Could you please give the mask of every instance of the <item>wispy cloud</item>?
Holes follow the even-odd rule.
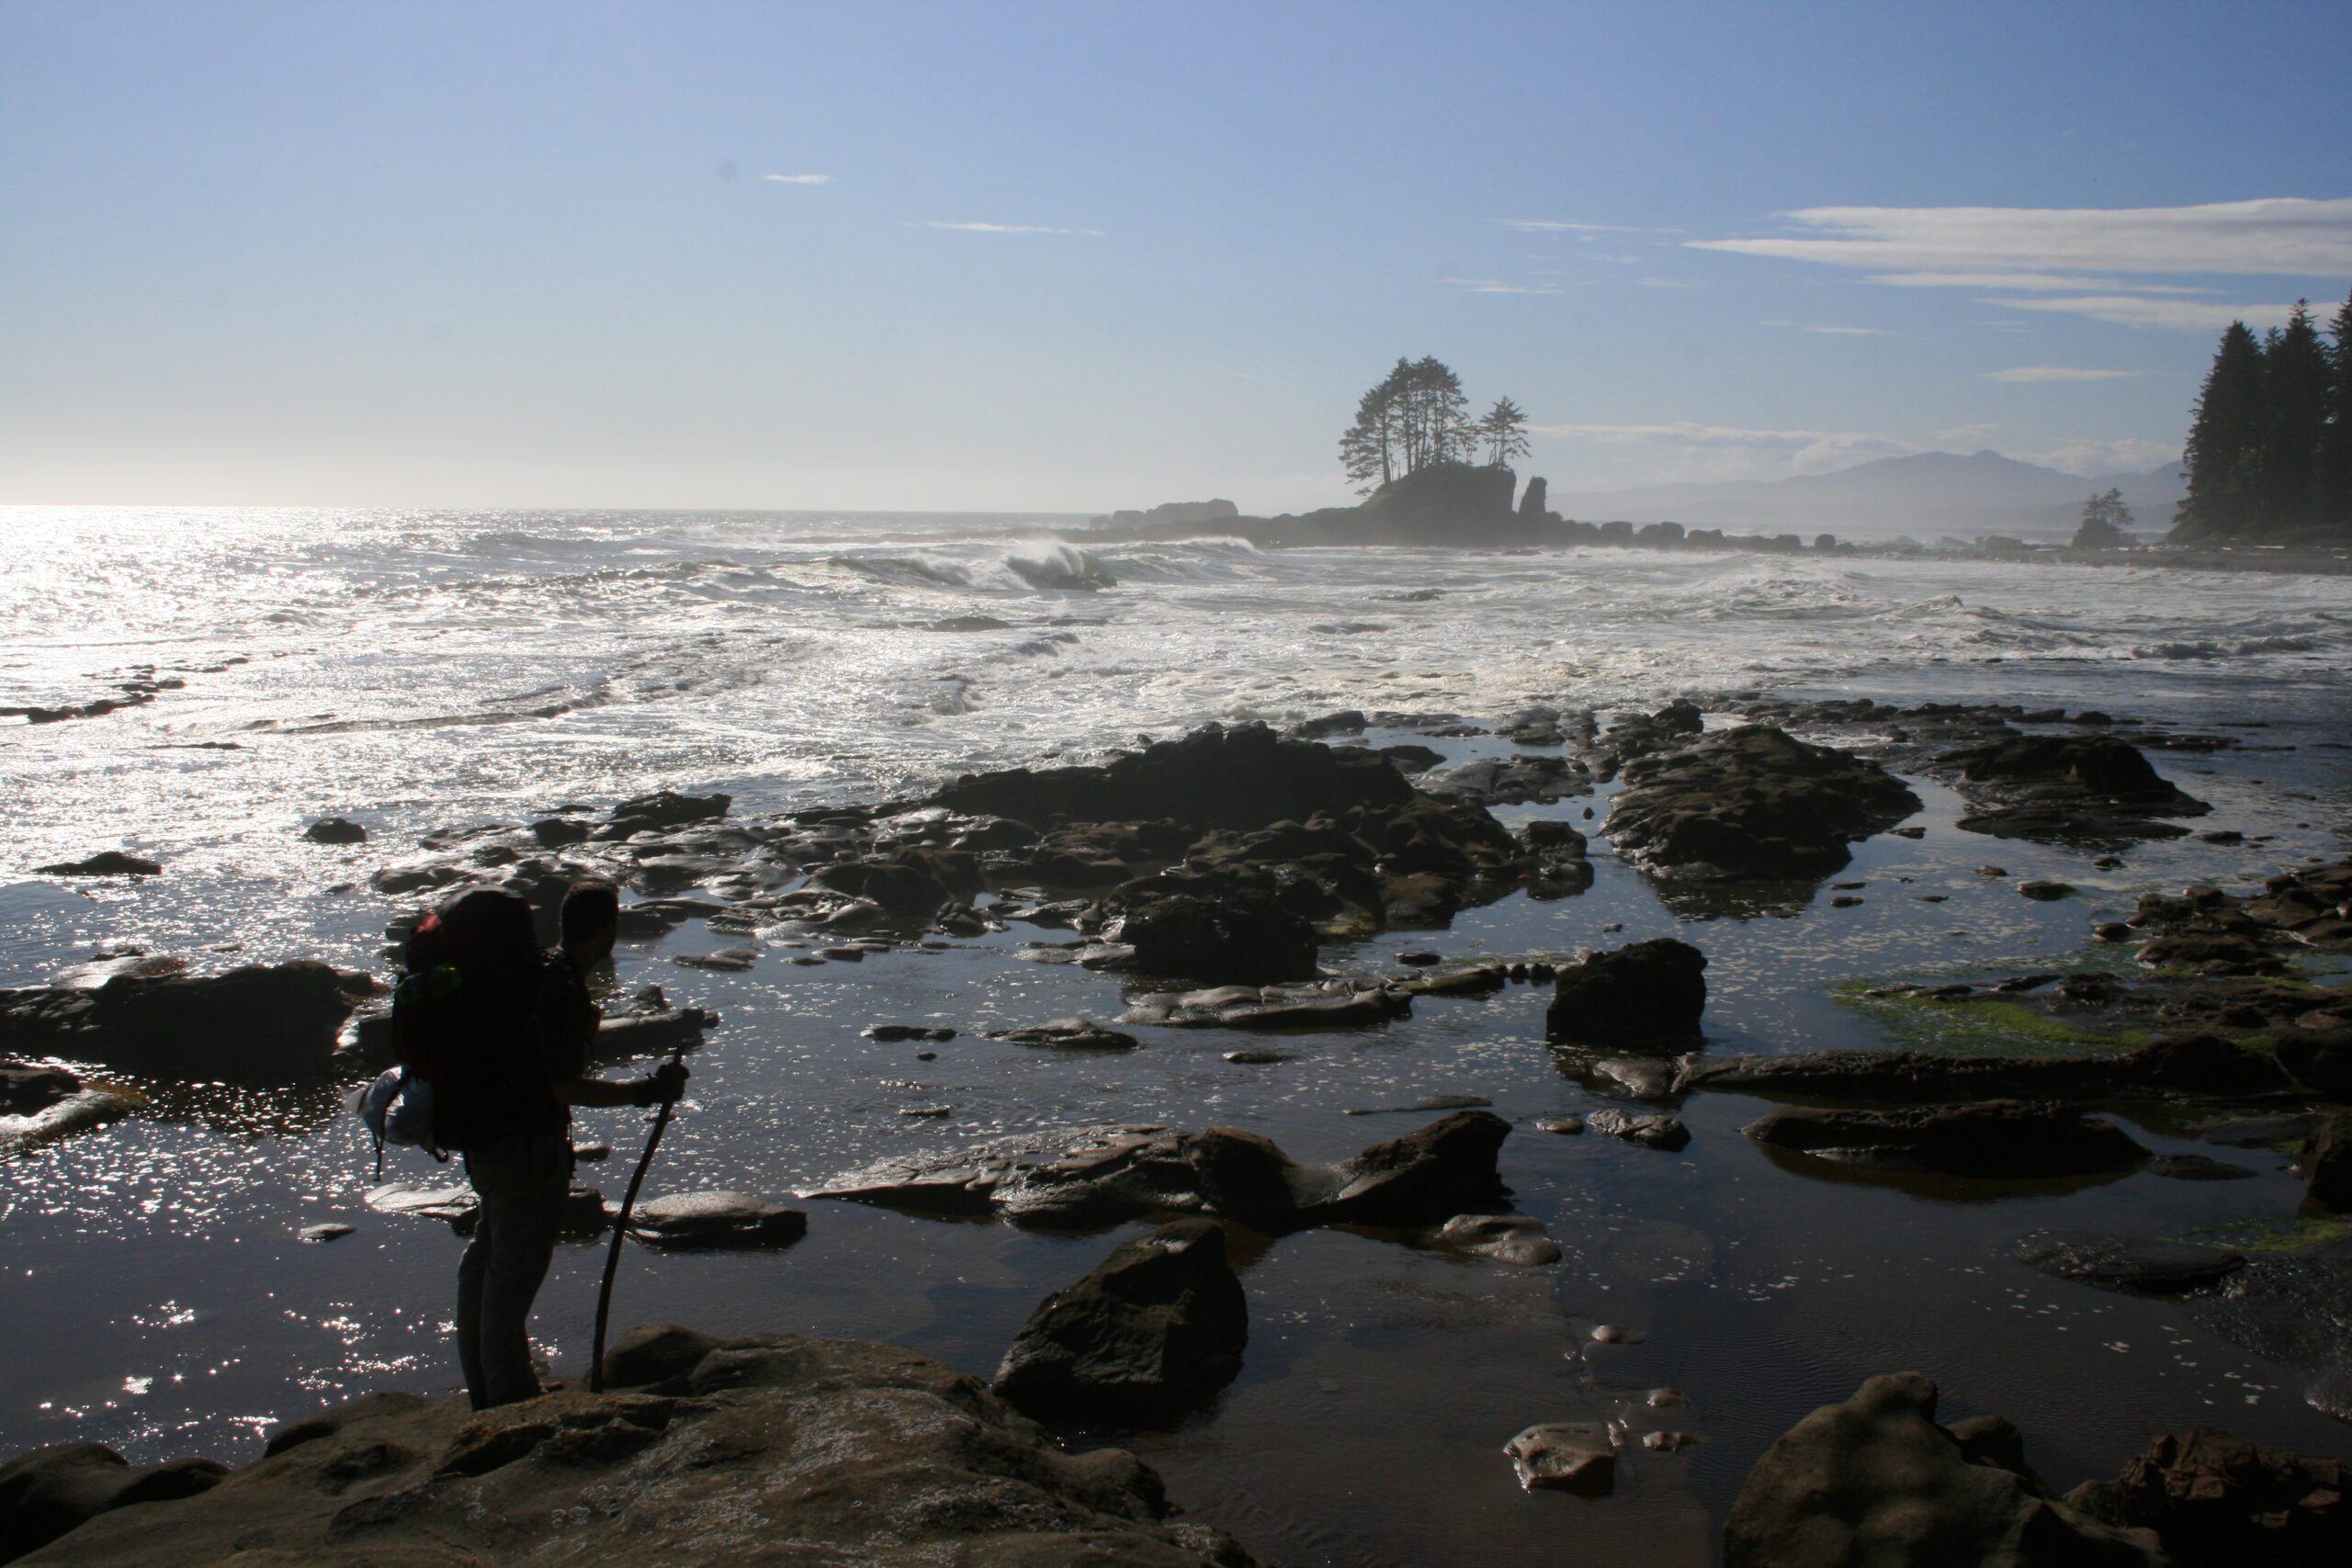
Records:
[[[1104,231],[1100,230],[1065,228],[1037,225],[1008,224],[981,221],[960,221],[929,220],[921,226],[935,229],[975,232],[1062,235],[1093,237],[1103,237]]]
[[[2027,366],[1980,373],[1980,378],[2009,383],[2083,382],[2132,378],[2143,375],[2143,371],[2046,366]]]
[[[1654,229],[1634,226],[1534,220],[1506,219],[1497,220],[1504,226],[1523,231],[1541,232],[1601,233],[1676,232],[1680,231]]]
[[[1808,323],[1787,320],[1768,320],[1758,323],[1768,327],[1785,328],[1828,335],[1883,335],[1884,329],[1842,325]]]
[[[820,186],[831,183],[833,176],[822,174],[766,174],[757,177],[763,181],[808,186]]]
[[[2293,308],[2286,304],[2229,304],[2135,295],[2041,299],[1990,299],[1980,302],[2015,310],[2079,315],[2120,325],[2211,331],[2224,327],[2233,321],[2244,321],[2257,328],[2283,323]]]
[[[1442,281],[1464,288],[1474,293],[1502,294],[1555,294],[1561,291],[1556,284],[1516,284],[1499,280],[1449,276]]]
[[[2156,294],[2200,294],[2212,290],[2190,287],[2052,274],[1912,272],[1877,276],[1869,280],[1876,284],[1910,288],[1964,288],[2030,291],[2064,291],[2089,288]]]
[[[2279,197],[2184,207],[2121,209],[1822,207],[1780,215],[1807,233],[1796,236],[1687,241],[1690,247],[1901,273],[1939,274],[2097,272],[2352,276],[2352,197],[2322,200]]]

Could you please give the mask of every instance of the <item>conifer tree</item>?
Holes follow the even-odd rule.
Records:
[[[2327,427],[2334,368],[2305,301],[2299,301],[2285,327],[2267,335],[2264,353],[2263,422],[2256,498],[2257,525],[2264,533],[2296,534],[2317,520],[2316,463]]]
[[[2207,542],[2250,530],[2256,521],[2265,417],[2263,346],[2243,321],[2233,321],[2225,331],[2199,395],[2185,452],[2188,495],[2179,507],[2171,537],[2179,542]]]
[[[2124,548],[2133,543],[2127,532],[2133,521],[2131,511],[2123,502],[2120,489],[2111,488],[2103,494],[2095,495],[2086,502],[2082,512],[2078,530],[2071,544],[2071,548],[2090,550]]]
[[[2329,421],[2322,435],[2315,479],[2314,510],[2317,521],[2331,531],[2337,543],[2352,538],[2352,297],[2348,297],[2331,322]]]
[[[1523,433],[1529,418],[1512,399],[1503,398],[1498,400],[1475,427],[1477,442],[1486,448],[1488,467],[1507,467],[1513,457],[1528,456],[1532,449]]]
[[[1369,491],[1436,463],[1465,461],[1476,453],[1483,425],[1472,422],[1457,374],[1431,355],[1416,362],[1400,358],[1384,379],[1361,398],[1355,421],[1340,438],[1344,470],[1362,491]]]

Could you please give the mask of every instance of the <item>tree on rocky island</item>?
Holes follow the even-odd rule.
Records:
[[[1512,399],[1499,398],[1475,427],[1478,443],[1486,450],[1487,467],[1508,467],[1513,458],[1529,456],[1532,449],[1523,433],[1529,418]]]
[[[2242,321],[2226,329],[2198,400],[2185,454],[2188,495],[2178,510],[2170,542],[2193,545],[2243,540],[2341,545],[2352,536],[2352,300],[2337,314],[2324,336],[2316,326],[2306,303],[2300,300],[2285,324],[2257,338]]]
[[[2081,550],[2118,549],[2130,547],[2133,542],[2127,531],[2134,521],[2129,508],[2124,504],[2120,489],[2111,488],[2103,494],[2094,495],[2084,505],[2078,530],[2071,544],[2072,548]]]
[[[1432,464],[1466,461],[1476,453],[1483,425],[1469,419],[1467,402],[1455,372],[1430,355],[1415,362],[1400,358],[1385,378],[1360,399],[1356,419],[1340,441],[1345,472],[1362,491],[1370,491]]]

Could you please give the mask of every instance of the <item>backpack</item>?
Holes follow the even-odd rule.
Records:
[[[541,1066],[535,1024],[546,962],[537,945],[533,911],[524,898],[501,889],[476,889],[461,894],[424,919],[406,942],[406,971],[394,991],[392,1032],[399,1066],[362,1091],[356,1108],[384,1142],[424,1146],[438,1155],[484,1146],[515,1134],[560,1130],[568,1117],[548,1089]]]

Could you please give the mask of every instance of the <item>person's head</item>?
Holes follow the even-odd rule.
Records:
[[[583,881],[571,886],[560,910],[561,944],[565,953],[582,967],[593,966],[609,957],[616,941],[619,904],[616,888],[602,881]]]

